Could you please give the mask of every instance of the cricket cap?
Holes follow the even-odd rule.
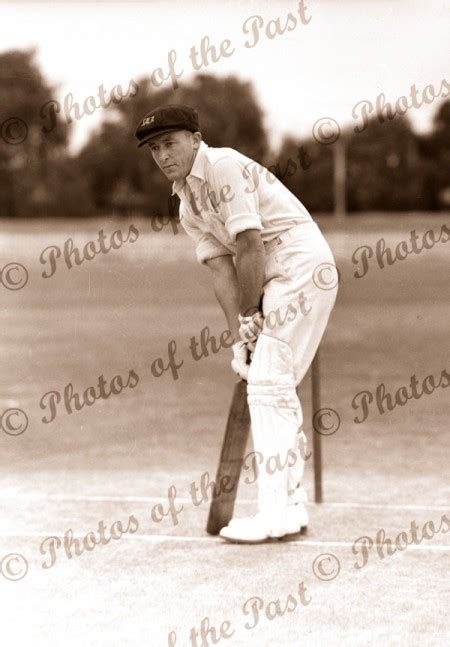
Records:
[[[200,131],[200,129],[197,111],[193,108],[185,105],[173,104],[157,107],[142,118],[135,132],[135,136],[139,140],[138,147],[145,145],[149,140],[158,135],[177,130],[188,130],[192,132]]]

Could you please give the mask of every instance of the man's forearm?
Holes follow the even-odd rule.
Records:
[[[224,312],[230,331],[235,342],[239,340],[239,322],[238,318],[239,310],[239,289],[235,267],[230,256],[223,256],[207,263],[212,271],[213,283],[215,295]]]
[[[239,341],[239,322],[238,315],[250,316],[259,310],[264,283],[266,260],[264,245],[258,230],[247,230],[237,235],[236,265],[234,265],[231,255],[220,256],[207,261],[207,265],[212,271],[215,294],[225,314],[230,330],[235,341]]]
[[[262,244],[254,247],[245,247],[237,252],[236,259],[236,263],[237,279],[239,287],[239,305],[240,313],[245,316],[249,316],[260,309],[260,303],[264,282],[266,259],[264,248]]]

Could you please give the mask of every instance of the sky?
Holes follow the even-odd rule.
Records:
[[[244,80],[252,81],[265,114],[265,124],[275,147],[287,133],[300,137],[310,136],[314,124],[319,118],[332,117],[343,127],[357,123],[351,113],[358,101],[369,100],[375,105],[378,94],[384,93],[388,102],[395,103],[400,96],[408,96],[412,85],[421,93],[430,84],[438,91],[444,78],[450,83],[450,3],[446,0],[305,0],[304,25],[300,19],[298,0],[169,0],[152,2],[0,2],[0,51],[36,47],[38,61],[46,77],[56,88],[56,98],[61,101],[69,91],[80,104],[90,95],[97,96],[100,84],[109,92],[116,84],[128,89],[130,79],[137,81],[160,67],[167,73],[169,50],[176,51],[175,69],[187,80],[195,74],[189,55],[191,47],[198,46],[206,35],[217,46],[228,38],[233,54],[208,65],[203,71],[219,75],[235,74]],[[72,137],[72,148],[77,151],[106,114],[102,109],[75,122]],[[409,109],[408,114],[415,129],[422,132],[429,129],[440,99],[436,98],[431,104]],[[278,17],[280,26],[285,26],[290,12],[290,30],[269,39],[266,31]],[[258,43],[246,48],[245,43],[254,44],[250,24],[258,24]]]

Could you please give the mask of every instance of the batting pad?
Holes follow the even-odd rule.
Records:
[[[296,391],[292,350],[288,344],[266,334],[260,334],[249,371],[247,389],[254,448],[259,460],[258,491],[258,509],[265,517],[272,536],[281,536],[285,532],[289,489],[293,494],[297,487],[302,474],[304,460],[298,448],[299,442],[298,429],[302,419],[301,407]]]

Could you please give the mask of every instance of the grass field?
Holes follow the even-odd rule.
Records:
[[[364,422],[354,422],[362,413],[351,405],[361,390],[374,394],[381,383],[393,397],[399,388],[433,375],[436,385],[443,370],[450,371],[449,288],[448,273],[450,243],[441,243],[381,269],[372,257],[367,275],[355,279],[354,250],[383,238],[392,249],[415,229],[419,236],[450,223],[449,215],[379,215],[351,218],[343,230],[335,231],[330,217],[318,220],[333,250],[341,276],[339,297],[321,348],[322,405],[338,411],[341,422],[338,432],[323,439],[325,504],[310,503],[311,523],[304,540],[252,547],[230,546],[204,533],[208,504],[193,505],[189,484],[215,472],[234,379],[227,349],[195,362],[188,346],[206,325],[217,338],[226,326],[210,286],[208,271],[196,264],[189,240],[168,227],[158,233],[144,220],[1,222],[0,268],[13,261],[26,265],[30,279],[23,289],[12,291],[0,285],[1,327],[0,413],[17,407],[26,413],[29,427],[17,437],[0,431],[0,556],[5,574],[18,572],[20,562],[3,559],[14,552],[27,558],[28,572],[17,582],[0,576],[1,625],[10,645],[104,647],[215,644],[190,637],[191,627],[199,631],[204,617],[217,631],[217,644],[257,647],[316,645],[442,645],[450,643],[449,602],[450,533],[441,532],[382,559],[373,545],[364,568],[354,568],[363,558],[351,549],[362,535],[375,539],[380,528],[393,540],[415,522],[420,529],[431,520],[438,531],[442,514],[450,515],[450,485],[448,475],[450,389],[440,387],[381,414],[374,401]],[[103,229],[108,238],[117,228],[126,233],[132,223],[140,233],[137,240],[68,269],[60,257],[54,275],[44,279],[40,254],[50,245],[62,248],[69,236],[80,249]],[[51,535],[62,539],[69,528],[80,541],[103,521],[107,534],[118,520],[125,530],[132,514],[138,528],[69,560],[62,545],[51,568],[49,550],[40,553],[41,542]],[[64,406],[64,389],[69,382],[80,396],[103,375],[107,386],[119,374],[126,385],[131,370],[139,383],[68,414]],[[155,378],[151,366],[160,356],[167,366],[168,343],[176,341],[177,380],[170,370]],[[300,386],[307,433],[311,438],[310,376]],[[61,396],[53,421],[39,405],[43,396],[52,390]],[[157,521],[160,503],[167,512],[169,487],[175,486],[178,515]],[[240,487],[238,511],[254,511],[255,488]],[[254,619],[246,600],[261,598],[261,618]],[[313,473],[311,459],[307,462],[306,487],[313,500]],[[333,553],[314,575],[313,561],[323,553]],[[329,581],[320,581],[338,559],[340,573]],[[297,589],[302,581],[308,593],[302,605]],[[296,608],[281,615],[289,599]]]

